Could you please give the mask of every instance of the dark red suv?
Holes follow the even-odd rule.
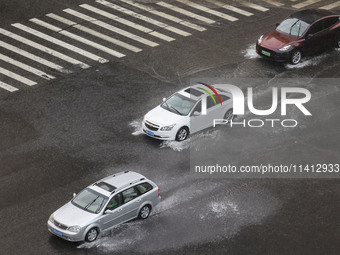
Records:
[[[330,48],[340,48],[340,15],[326,10],[314,10],[310,9],[294,13],[278,24],[275,30],[261,36],[256,43],[256,50],[259,55],[280,62],[289,62],[293,64],[298,64],[301,60],[303,56],[311,55]]]

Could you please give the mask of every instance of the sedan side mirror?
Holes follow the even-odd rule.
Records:
[[[163,98],[163,102],[167,101],[166,100],[166,98]]]
[[[77,197],[76,196],[76,193],[73,193],[73,198]]]
[[[196,111],[195,110],[192,114],[192,116],[199,116],[200,114],[200,112]]]
[[[279,23],[277,23],[276,22],[275,27],[277,27],[281,24]]]

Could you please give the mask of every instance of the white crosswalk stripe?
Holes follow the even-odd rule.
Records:
[[[16,23],[11,25],[31,34],[43,39],[72,51],[98,62],[103,63],[109,62],[107,61],[109,60],[100,57],[89,52],[81,49],[75,46],[60,40],[48,35],[31,28],[26,26],[19,23]]]
[[[117,45],[121,47],[125,48],[134,52],[138,52],[142,51],[141,49],[134,46],[121,41],[113,38],[109,36],[105,35],[87,27],[80,25],[74,22],[59,16],[51,13],[46,15],[47,16],[68,25],[78,29],[81,31],[88,33],[96,37],[100,38],[109,42]]]
[[[152,30],[146,27],[130,21],[126,19],[120,17],[97,8],[89,5],[87,4],[83,4],[79,6],[81,7],[88,10],[120,23],[138,30],[151,35],[153,36],[169,42],[174,40],[174,38],[173,38]]]
[[[42,58],[23,50],[19,48],[2,41],[0,41],[0,47],[2,47],[6,49],[16,53],[30,59],[43,65],[47,66],[51,68],[59,71],[63,73],[72,73],[72,71],[68,70],[61,66]]]
[[[251,16],[254,14],[250,12],[249,12],[233,6],[222,2],[217,0],[206,0],[206,1],[211,3],[215,5],[223,8],[245,16]]]
[[[72,64],[77,65],[84,69],[89,68],[90,66],[82,62],[68,56],[52,49],[37,43],[18,35],[6,30],[0,28],[0,33],[18,41],[34,48],[42,51],[46,53],[61,59]]]
[[[285,5],[283,3],[273,0],[261,0],[275,6],[279,6],[278,7]]]
[[[192,2],[188,0],[176,0],[176,1],[187,5],[191,7],[208,13],[219,17],[230,21],[236,21],[239,19],[234,17],[218,11],[210,9],[202,5]]]
[[[340,7],[340,1],[338,1],[333,3],[320,7],[320,9],[329,10],[334,9],[332,8]]]
[[[121,53],[104,46],[100,44],[94,42],[72,33],[55,26],[48,23],[35,18],[33,19],[29,20],[35,23],[51,30],[55,32],[57,32],[63,35],[83,43],[100,50],[105,52],[113,56],[120,58],[125,56],[125,55]]]
[[[0,68],[0,73],[11,78],[19,81],[20,82],[30,86],[36,85],[37,83],[33,81],[22,76],[8,70],[1,67]]]
[[[3,61],[16,66],[22,69],[32,73],[43,78],[48,80],[56,78],[54,76],[47,74],[46,73],[39,70],[35,68],[18,61],[0,53],[0,59]]]
[[[125,3],[126,3],[143,10],[153,14],[172,21],[196,30],[200,31],[204,31],[206,30],[205,28],[189,22],[163,12],[159,11],[155,9],[136,2],[134,2],[130,0],[120,0]]]
[[[104,5],[111,8],[124,13],[125,14],[129,15],[147,22],[162,28],[170,31],[177,34],[184,36],[190,36],[191,34],[187,32],[169,25],[164,23],[148,17],[137,13],[128,9],[103,0],[96,0],[96,2]]]
[[[208,24],[212,24],[216,22],[215,21],[211,19],[207,18],[192,12],[188,11],[184,9],[171,4],[167,3],[160,1],[162,2],[157,2],[156,4],[165,8],[167,8],[171,10],[184,15],[198,20],[202,22],[204,22]]]
[[[268,11],[269,9],[257,4],[251,3],[253,2],[249,2],[242,0],[233,0],[243,5],[256,10],[264,12]]]
[[[322,0],[309,0],[302,2],[298,4],[291,6],[298,9],[303,8],[305,7],[321,1]]]
[[[63,10],[63,11],[82,19],[102,27],[106,29],[119,34],[136,41],[152,47],[158,46],[159,44],[139,36],[123,30],[118,28],[111,25],[95,19],[89,16],[73,10],[69,9],[68,9]],[[141,51],[139,48],[136,52]]]
[[[10,92],[13,92],[18,90],[18,89],[4,82],[0,81],[0,88],[4,89]]]

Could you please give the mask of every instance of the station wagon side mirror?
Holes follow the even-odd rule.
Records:
[[[76,196],[76,193],[73,193],[73,198],[77,197]]]
[[[163,102],[167,101],[166,100],[165,96],[163,99]]]
[[[104,214],[113,214],[115,212],[110,210],[106,210],[105,209]]]

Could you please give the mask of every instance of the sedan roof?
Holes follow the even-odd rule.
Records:
[[[329,16],[336,15],[340,15],[333,12],[326,10],[307,9],[295,13],[290,16],[290,17],[299,19],[309,24],[311,24],[316,21],[322,18]]]

